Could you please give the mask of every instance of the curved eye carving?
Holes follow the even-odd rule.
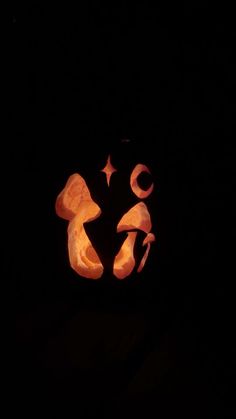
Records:
[[[139,186],[138,182],[138,178],[141,173],[145,172],[149,174],[151,173],[147,166],[142,164],[137,164],[133,170],[130,177],[130,185],[133,192],[138,198],[143,199],[147,198],[152,192],[154,187],[154,186],[153,182],[150,187],[146,190],[144,190]]]

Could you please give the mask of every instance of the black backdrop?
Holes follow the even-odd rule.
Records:
[[[186,417],[213,417],[220,412],[222,418],[232,414],[234,354],[233,335],[233,282],[230,241],[232,234],[232,151],[234,98],[233,93],[233,56],[234,34],[229,12],[212,9],[204,1],[195,6],[155,8],[136,5],[132,10],[122,6],[103,8],[94,5],[48,8],[40,5],[16,11],[12,18],[12,31],[14,38],[14,74],[16,97],[13,104],[14,141],[8,142],[11,172],[7,177],[11,186],[15,185],[13,200],[17,203],[17,219],[13,227],[17,240],[17,251],[10,250],[6,257],[10,268],[10,282],[17,285],[16,319],[17,401],[23,411],[33,408],[35,412],[45,406],[51,406],[54,412],[65,407],[81,417],[132,417],[138,413],[166,417],[176,414]],[[120,283],[107,274],[101,281],[89,281],[76,275],[69,266],[66,250],[66,223],[55,215],[55,200],[70,174],[78,172],[95,183],[109,153],[113,156],[114,164],[121,173],[140,162],[150,166],[155,186],[153,197],[148,201],[153,220],[157,240],[152,248],[149,260],[142,273]],[[126,206],[122,182],[118,187],[114,204]]]

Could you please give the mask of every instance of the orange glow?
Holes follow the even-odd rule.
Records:
[[[104,172],[106,176],[107,180],[108,187],[110,184],[110,180],[113,173],[117,171],[112,165],[111,163],[110,156],[109,154],[106,165],[101,171],[102,172]]]
[[[128,235],[121,247],[120,251],[118,253],[115,258],[113,270],[113,274],[119,279],[123,279],[131,274],[135,265],[134,252],[134,246],[137,234],[137,232],[128,232]]]
[[[101,214],[101,209],[93,199],[86,183],[82,176],[77,173],[70,176],[64,188],[57,197],[55,207],[57,215],[62,218],[69,221],[68,230],[68,249],[70,265],[78,274],[86,278],[93,279],[97,279],[102,276],[104,269],[99,257],[85,230],[84,225],[98,218]],[[113,274],[117,279],[122,280],[130,275],[136,266],[136,261],[134,255],[135,246],[137,237],[140,231],[146,234],[142,244],[146,249],[136,272],[141,272],[145,265],[149,254],[152,242],[155,241],[155,235],[151,232],[152,226],[151,217],[145,202],[138,202],[123,215],[117,225],[117,233],[126,232],[127,236],[121,246],[114,260],[113,267]],[[149,169],[144,164],[137,164],[131,174],[130,181],[130,185],[133,192],[137,197],[143,199],[148,197],[153,192],[153,184],[146,191],[141,188],[138,183],[138,178],[141,173],[145,172],[150,173]],[[101,171],[105,173],[108,186],[109,186],[112,174],[117,171],[112,165],[110,157],[108,155],[107,164]]]
[[[138,272],[141,272],[146,262],[150,249],[150,243],[156,239],[153,233],[149,233],[152,227],[150,215],[146,206],[142,201],[131,208],[122,218],[118,224],[117,228],[117,232],[128,231],[128,236],[122,245],[120,250],[115,258],[113,270],[113,274],[119,279],[123,279],[131,274],[135,266],[134,251],[134,247],[137,235],[137,231],[131,231],[134,230],[140,230],[146,233],[147,235],[143,242],[143,246],[147,244],[147,248],[138,268]]]
[[[152,233],[148,233],[146,237],[143,242],[143,246],[146,245],[147,245],[147,248],[143,257],[141,261],[137,270],[138,273],[142,271],[142,270],[145,265],[146,261],[148,257],[151,246],[151,243],[155,241],[155,235]]]
[[[68,229],[68,242],[69,256],[71,267],[79,274],[84,277],[92,279],[97,279],[101,277],[103,273],[103,267],[98,256],[89,239],[85,231],[84,226],[84,222],[88,222],[98,217],[100,213],[99,207],[94,203],[89,203],[85,202],[81,204],[79,212],[69,224]]]
[[[132,190],[135,195],[141,199],[147,198],[152,192],[154,187],[153,182],[151,185],[148,189],[149,190],[143,190],[138,184],[138,177],[141,173],[145,172],[150,174],[150,170],[145,165],[141,164],[137,164],[131,174],[130,181],[130,185]]]
[[[123,216],[118,224],[117,228],[117,232],[119,232],[137,229],[141,230],[146,233],[149,233],[151,229],[152,228],[150,215],[148,211],[147,207],[144,202],[140,202],[134,206]]]
[[[93,201],[87,186],[83,178],[78,174],[73,174],[68,180],[65,187],[56,200],[56,211],[57,215],[65,219],[70,220],[68,228],[68,242],[69,258],[71,266],[77,273],[84,277],[92,279],[96,279],[100,278],[103,272],[103,267],[96,252],[91,243],[84,229],[84,223],[98,218],[101,213],[99,206]]]
[[[73,217],[78,213],[81,203],[87,201],[88,203],[93,202],[89,190],[83,177],[76,173],[70,176],[64,188],[57,198],[56,203],[55,209],[58,216],[67,220],[72,220]]]

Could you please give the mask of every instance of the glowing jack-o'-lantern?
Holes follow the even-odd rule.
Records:
[[[56,200],[56,212],[58,216],[69,221],[68,232],[68,246],[70,265],[80,276],[92,279],[98,279],[103,275],[104,267],[98,255],[85,230],[85,224],[95,220],[101,216],[101,209],[91,196],[89,189],[83,177],[77,173],[70,176],[64,188],[58,196]],[[138,233],[142,232],[146,235],[141,245],[146,246],[145,252],[137,268],[137,272],[141,272],[147,260],[152,242],[155,241],[155,235],[151,232],[152,226],[151,217],[145,202],[141,201],[129,208],[121,218],[117,225],[116,230],[118,234],[126,231],[127,235],[113,261],[113,274],[117,279],[122,280],[130,275],[134,269],[136,264],[134,253],[134,249]],[[154,185],[153,184],[146,190],[142,189],[138,182],[138,178],[143,172],[150,173],[149,169],[144,164],[137,164],[134,168],[130,176],[130,186],[133,193],[140,199],[145,199],[152,193]],[[110,155],[105,166],[101,171],[105,174],[108,187],[110,186],[111,177],[117,170],[112,165]]]

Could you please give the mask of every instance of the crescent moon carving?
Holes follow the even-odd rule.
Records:
[[[142,199],[146,198],[152,193],[154,186],[153,182],[147,190],[143,190],[139,185],[137,180],[139,175],[144,172],[148,173],[149,174],[151,173],[147,166],[142,164],[137,164],[133,170],[131,174],[130,181],[130,185],[133,192],[137,197]]]

